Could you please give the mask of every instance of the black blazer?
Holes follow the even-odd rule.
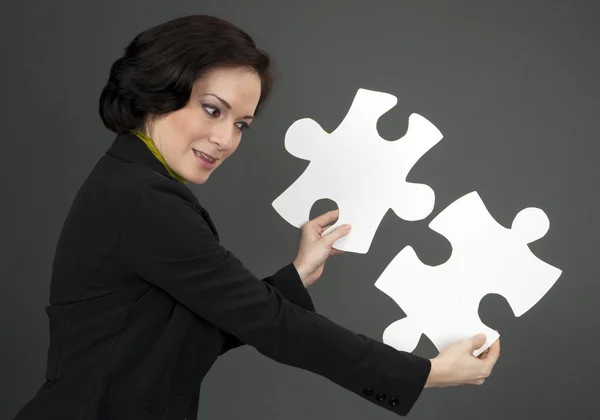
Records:
[[[201,381],[217,358],[230,349],[246,343],[273,360],[321,375],[370,402],[400,415],[406,415],[421,393],[431,368],[430,360],[397,350],[381,342],[353,332],[318,314],[293,265],[289,264],[271,277],[260,281],[230,252],[220,245],[217,231],[208,214],[188,187],[174,179],[138,138],[131,134],[120,134],[98,162],[74,199],[59,238],[52,270],[49,305],[46,309],[50,324],[50,341],[45,379],[35,396],[17,413],[16,420],[45,419],[76,420],[196,420]]]

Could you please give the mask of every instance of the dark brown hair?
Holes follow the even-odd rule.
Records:
[[[208,71],[216,68],[247,67],[254,69],[261,79],[261,94],[256,111],[257,114],[270,93],[275,78],[269,55],[257,48],[252,38],[244,31],[226,21],[215,17],[203,15],[192,15],[174,19],[148,29],[137,35],[125,49],[124,55],[113,63],[106,86],[102,90],[99,101],[99,112],[104,125],[114,133],[121,133],[140,128],[148,115],[160,115],[180,109],[187,104],[195,81]]]

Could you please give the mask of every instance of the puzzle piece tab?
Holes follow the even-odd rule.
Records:
[[[487,349],[500,335],[482,323],[478,314],[480,301],[486,294],[495,293],[505,297],[517,318],[530,309],[548,292],[563,272],[537,258],[526,245],[544,236],[549,228],[549,221],[542,209],[528,208],[519,212],[513,221],[511,229],[506,229],[495,221],[476,192],[472,192],[458,199],[439,214],[430,224],[430,228],[446,237],[452,245],[452,253],[449,260],[438,266],[429,266],[422,263],[410,246],[405,247],[391,262],[374,285],[392,298],[405,311],[406,317],[391,324],[384,330],[383,341],[399,350],[411,352],[415,349],[422,334],[426,334],[440,352],[448,345],[480,333],[486,334],[487,342],[473,354],[478,355]]]
[[[350,223],[353,228],[349,234],[335,243],[334,247],[340,250],[359,253],[367,253],[376,231],[386,212],[391,208],[400,218],[410,221],[420,220],[428,216],[434,208],[434,191],[427,185],[406,182],[406,178],[411,169],[424,154],[442,139],[442,135],[437,128],[422,116],[415,114],[409,116],[407,133],[397,141],[388,141],[381,138],[377,131],[378,119],[397,104],[397,99],[393,95],[363,89],[359,89],[344,120],[332,133],[327,133],[314,120],[306,118],[296,121],[286,132],[285,147],[292,155],[311,161],[304,173],[272,203],[276,211],[289,223],[296,227],[300,227],[309,220],[311,208],[316,201],[327,198],[336,202],[340,210],[338,222],[323,233],[325,235],[341,224]]]

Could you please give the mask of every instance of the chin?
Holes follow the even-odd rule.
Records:
[[[187,179],[187,182],[193,184],[200,185],[205,183],[209,180],[208,179],[207,177],[197,177],[193,178]]]
[[[210,176],[210,173],[206,174],[197,174],[196,172],[195,176],[193,176],[186,178],[187,181],[194,184],[203,184],[207,182]]]

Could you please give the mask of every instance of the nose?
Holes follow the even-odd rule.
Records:
[[[209,137],[211,142],[217,146],[220,151],[226,150],[232,145],[233,141],[234,134],[230,124],[220,123],[213,126]]]

